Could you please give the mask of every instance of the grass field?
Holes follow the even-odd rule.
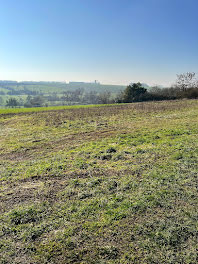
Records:
[[[198,235],[197,185],[198,167],[198,100],[182,100],[178,101],[140,103],[94,107],[82,107],[41,110],[37,109],[28,113],[16,110],[5,112],[0,110],[0,263],[20,263],[31,264],[39,263],[124,264],[132,263],[149,264],[173,263],[194,264],[198,263],[197,249]]]
[[[41,107],[23,108],[8,108],[0,109],[0,115],[5,114],[12,114],[27,113],[40,112],[51,111],[64,110],[71,109],[86,108],[90,108],[95,107],[93,108],[100,107],[111,106],[114,104],[99,104],[97,105],[80,105],[62,106],[57,106]]]

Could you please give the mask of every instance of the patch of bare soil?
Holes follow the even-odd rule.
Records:
[[[100,131],[82,132],[74,134],[71,134],[59,139],[54,141],[36,144],[31,147],[27,148],[24,148],[13,152],[0,154],[0,159],[4,160],[15,161],[19,161],[30,160],[33,158],[43,156],[47,153],[54,151],[64,150],[64,149],[70,147],[68,146],[76,147],[83,143],[87,141],[94,141],[99,139],[104,138],[110,137],[115,135],[119,132],[115,130],[102,130]],[[34,142],[37,143],[39,142]]]

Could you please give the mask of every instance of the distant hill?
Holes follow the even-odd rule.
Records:
[[[44,93],[50,93],[68,91],[72,91],[78,89],[82,89],[87,92],[93,91],[100,92],[108,91],[113,93],[117,93],[124,89],[126,87],[123,85],[112,85],[96,83],[76,82],[64,83],[66,82],[34,82],[28,81],[21,82],[11,81],[5,80],[7,81],[0,81],[0,90],[2,89],[10,91],[11,90],[24,90],[24,94],[26,94],[26,90],[38,91]]]
[[[33,97],[37,96],[38,101],[38,96],[42,97],[43,104],[48,105],[88,104],[98,103],[104,100],[101,94],[110,93],[105,97],[109,100],[115,98],[117,94],[124,90],[126,86],[122,85],[111,85],[101,84],[97,82],[92,83],[80,82],[72,82],[68,83],[64,82],[43,82],[25,81],[21,82],[5,80],[6,81],[0,81],[0,106],[3,107],[5,106],[10,97],[14,98],[18,101],[18,105],[21,106],[29,105],[30,96]]]
[[[31,81],[24,81],[20,82],[7,80],[2,80],[4,81],[0,81],[0,105],[1,107],[5,106],[10,97],[14,97],[18,102],[19,106],[29,105],[28,100],[30,100],[30,97],[35,97],[36,95],[38,100],[38,96],[42,96],[42,101],[47,105],[56,105],[79,104],[93,104],[100,103],[104,102],[104,96],[109,100],[113,100],[118,94],[126,88],[126,85],[118,85],[102,84],[96,81],[91,83],[87,82],[68,82],[70,83],[62,82],[51,82],[43,81],[39,82]],[[143,86],[148,89],[149,87],[147,84],[143,83]]]

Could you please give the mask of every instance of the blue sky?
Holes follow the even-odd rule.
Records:
[[[174,82],[176,74],[191,71],[198,73],[198,18],[197,14],[198,0],[0,0],[0,79],[23,80],[75,81],[92,81],[96,79],[103,83],[124,84],[137,81],[145,82],[151,84],[161,84],[168,85]]]

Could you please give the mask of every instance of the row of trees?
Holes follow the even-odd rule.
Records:
[[[30,107],[37,107],[46,106],[49,104],[46,102],[58,102],[59,105],[80,104],[97,104],[120,103],[125,103],[145,101],[158,100],[170,100],[186,98],[198,98],[198,81],[194,73],[187,73],[183,74],[177,75],[177,79],[175,85],[170,88],[165,88],[153,87],[148,90],[143,87],[141,83],[134,83],[126,87],[126,89],[118,94],[116,98],[113,98],[111,92],[104,92],[99,94],[95,91],[86,92],[82,89],[77,89],[73,91],[65,91],[62,96],[59,96],[55,93],[47,96],[39,95],[34,96],[30,95],[27,98],[25,102],[19,101],[15,98],[11,98],[8,100],[6,105],[9,107],[15,107],[19,106]]]
[[[143,101],[160,100],[170,100],[186,98],[192,99],[194,98],[198,98],[198,81],[195,75],[195,73],[192,73],[188,72],[188,73],[177,75],[177,79],[175,84],[174,86],[170,88],[166,88],[152,87],[149,91],[140,84],[142,83],[135,83],[128,86],[127,87],[124,91],[119,94],[116,100],[117,103],[126,103]]]
[[[48,104],[53,105],[62,105],[83,104],[106,104],[115,102],[112,98],[112,96],[111,92],[104,92],[99,94],[95,91],[88,92],[84,93],[78,89],[79,90],[71,91],[66,91],[63,96],[59,96],[55,93],[51,95],[45,96],[41,95],[33,96],[27,96],[27,98],[24,102],[21,98],[21,100],[17,100],[17,99],[13,97],[9,98],[6,102],[6,106],[14,108],[15,107],[22,107],[20,106],[29,107],[37,107],[48,106]]]

